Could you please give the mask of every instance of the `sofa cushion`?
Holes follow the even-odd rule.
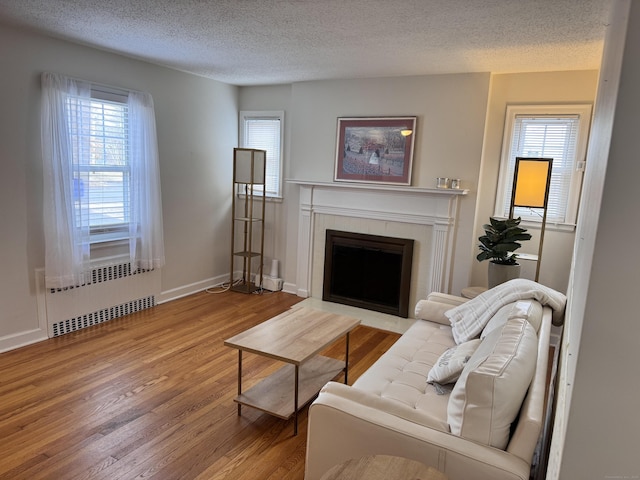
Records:
[[[543,311],[543,306],[538,302],[533,300],[517,301],[510,315],[510,318],[526,318],[538,334],[542,323]],[[523,304],[527,306],[522,308],[526,311],[526,315],[521,314],[523,310],[519,308],[519,304]]]
[[[496,328],[504,326],[509,319],[514,304],[510,304],[504,306],[497,311],[491,318],[482,331],[480,335],[480,339],[484,339],[488,334]]]
[[[396,342],[391,348],[387,351],[365,372],[354,382],[353,387],[369,392],[380,397],[406,406],[417,411],[423,411],[442,420],[446,424],[447,416],[448,395],[439,395],[433,387],[426,382],[427,375],[442,353],[454,345],[450,327],[418,319]]]
[[[480,343],[480,339],[474,339],[459,345],[454,346],[445,351],[438,359],[435,364],[431,369],[427,377],[427,383],[449,384],[456,381],[462,372],[465,365],[471,357],[478,347]]]
[[[536,332],[538,332],[542,321],[542,306],[539,302],[532,300],[521,300],[505,306],[500,309],[489,321],[481,333],[480,338],[483,339],[494,329],[504,325],[508,319],[517,318],[524,318],[533,326]]]
[[[509,439],[511,423],[515,420],[534,373],[537,355],[537,336],[535,330],[526,319],[514,318],[490,332],[467,363],[449,398],[447,417],[451,432],[462,437],[505,450]]]

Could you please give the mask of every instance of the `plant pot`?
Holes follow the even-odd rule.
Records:
[[[510,265],[506,265],[489,262],[488,273],[488,287],[492,288],[500,284],[516,278],[519,278],[521,269],[520,264]]]

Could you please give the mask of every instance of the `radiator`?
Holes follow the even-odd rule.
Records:
[[[43,289],[48,333],[49,338],[58,336],[107,321],[154,306],[156,297],[160,291],[160,270],[144,271],[131,271],[128,264],[116,264],[93,269],[86,284],[59,289]]]

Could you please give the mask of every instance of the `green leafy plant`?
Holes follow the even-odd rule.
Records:
[[[517,256],[513,252],[521,247],[520,241],[531,240],[531,235],[526,232],[527,230],[519,226],[521,218],[504,220],[493,217],[490,217],[490,224],[484,224],[485,235],[479,237],[479,243],[480,252],[476,257],[478,261],[490,260],[494,263],[504,265],[515,265],[517,262]]]

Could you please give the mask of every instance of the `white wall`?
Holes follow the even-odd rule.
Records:
[[[43,338],[44,334],[38,325],[34,270],[44,266],[44,250],[42,216],[42,162],[40,148],[40,74],[44,71],[52,71],[101,83],[150,92],[155,102],[159,146],[167,264],[162,273],[163,298],[167,298],[210,285],[213,278],[228,272],[232,148],[237,144],[237,88],[228,85],[97,50],[0,26],[0,173],[0,266],[0,351]]]
[[[595,98],[598,75],[598,71],[569,71],[559,72],[504,74],[492,75],[481,172],[475,231],[470,248],[477,254],[477,238],[484,233],[482,227],[494,213],[496,193],[503,139],[506,109],[508,105],[528,104],[593,103]],[[545,233],[543,256],[539,282],[566,293],[570,270],[574,238],[574,232],[554,230],[550,225]],[[487,262],[476,262],[472,266],[471,285],[487,286]],[[519,252],[538,254],[539,229],[527,227],[533,237],[531,241],[525,242]],[[534,279],[535,274],[535,262],[521,261],[523,271],[522,277]]]
[[[604,105],[603,137],[597,161],[606,166],[606,172],[597,169],[592,180],[594,195],[598,196],[597,186],[603,184],[601,208],[586,213],[585,228],[581,235],[575,260],[576,269],[582,276],[576,280],[573,301],[582,305],[583,318],[575,318],[582,331],[571,337],[567,349],[572,358],[567,362],[575,365],[575,377],[567,377],[567,387],[573,390],[559,475],[549,478],[576,479],[639,478],[640,416],[638,412],[640,393],[640,377],[637,372],[640,332],[637,298],[640,281],[640,255],[635,250],[636,240],[640,235],[638,216],[637,184],[640,176],[638,121],[640,114],[640,2],[630,2],[631,6],[617,99],[615,95],[617,80],[616,64],[619,47],[605,48],[605,64],[614,64],[601,79],[606,103],[613,91],[614,105]],[[628,2],[618,2],[619,19],[612,22],[614,30],[623,33]],[[607,129],[613,125],[609,154],[607,159]],[[579,244],[592,243],[591,232],[595,234],[595,243],[583,246]]]

